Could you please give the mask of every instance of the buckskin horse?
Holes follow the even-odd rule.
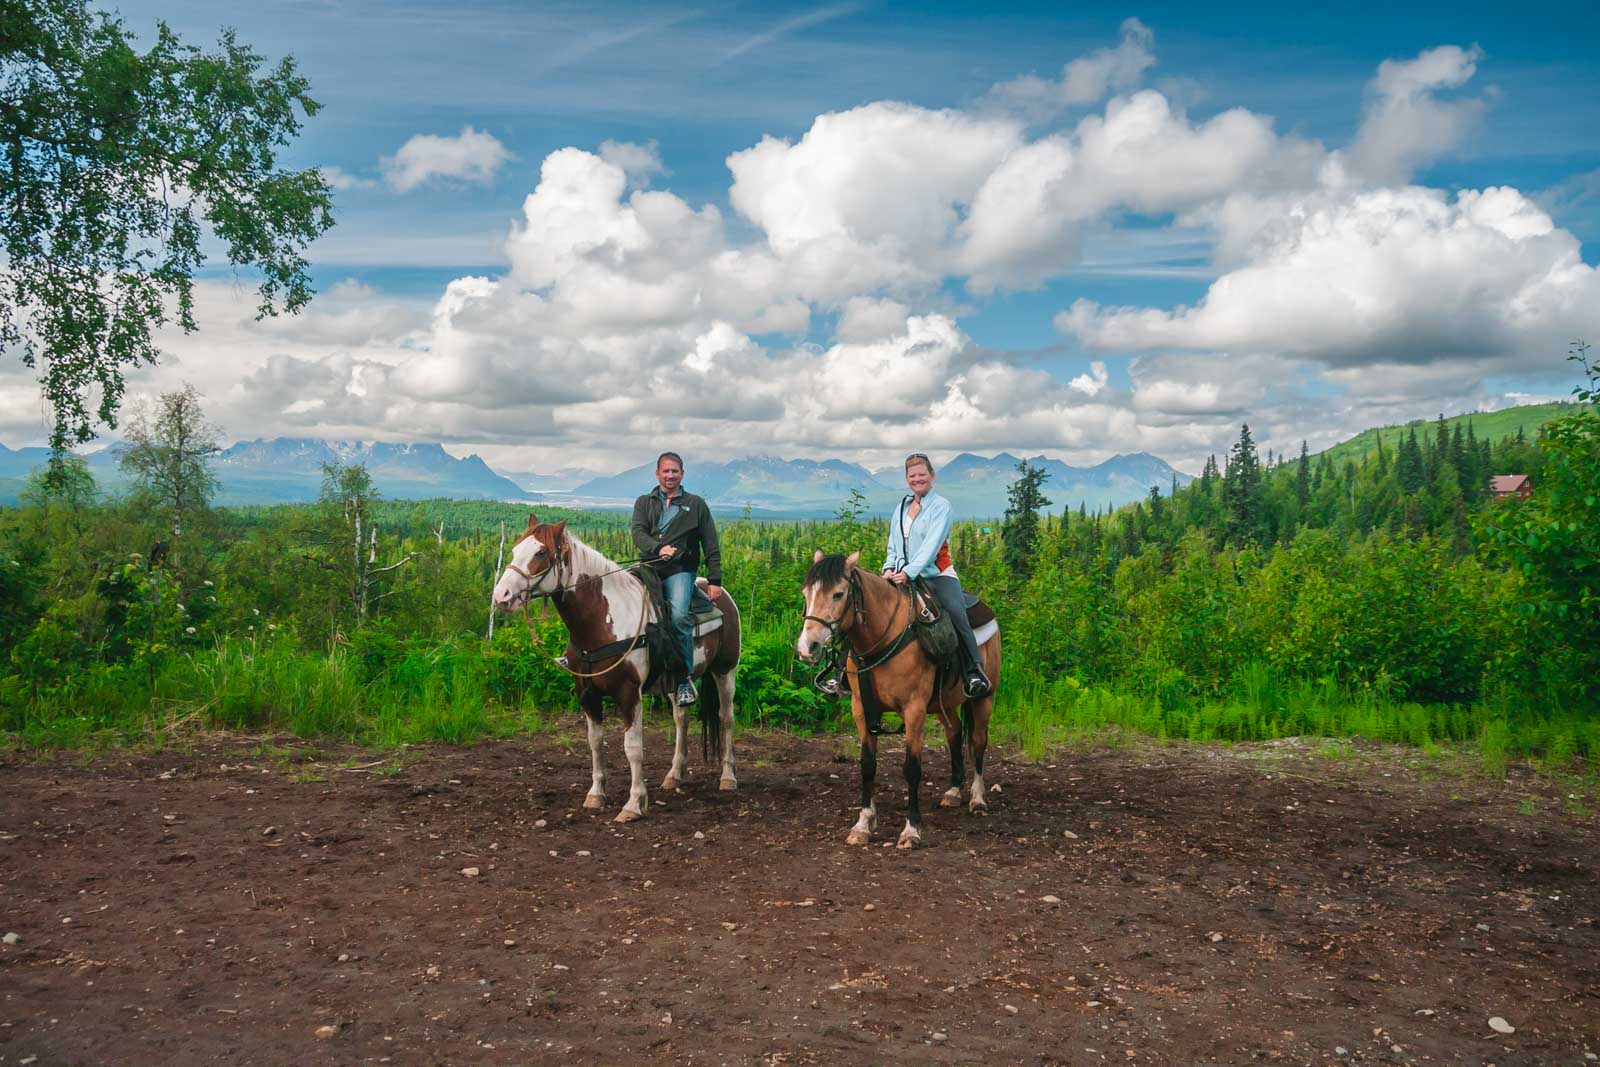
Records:
[[[606,700],[615,704],[631,773],[630,795],[615,821],[630,822],[642,817],[649,807],[643,767],[643,712],[641,696],[649,683],[651,692],[668,692],[666,677],[653,678],[646,629],[658,616],[642,580],[566,530],[566,523],[540,524],[531,513],[526,530],[514,545],[510,562],[494,587],[494,605],[505,612],[526,609],[534,598],[549,598],[570,634],[562,666],[574,675],[579,702],[585,713],[592,760],[592,785],[582,805],[589,809],[603,809],[606,800],[601,723]],[[721,617],[696,622],[694,677],[709,676],[700,687],[699,710],[705,746],[721,755],[720,789],[736,790],[732,741],[734,678],[741,647],[739,611],[725,589],[713,602]],[[674,792],[687,777],[687,710],[674,704],[675,748],[673,761],[661,788]]]
[[[942,677],[911,631],[917,616],[912,592],[857,566],[859,552],[849,556],[825,555],[818,549],[802,585],[806,615],[796,648],[802,661],[816,664],[825,651],[842,637],[849,645],[847,676],[850,681],[852,712],[860,740],[861,804],[859,818],[848,834],[848,844],[867,844],[875,828],[876,816],[873,794],[880,715],[885,710],[901,715],[905,732],[904,774],[907,786],[907,822],[896,844],[905,850],[921,843],[923,834],[919,796],[924,727],[930,704],[946,730],[951,752],[951,786],[941,797],[940,807],[959,807],[964,776],[964,742],[970,744],[974,771],[970,794],[970,811],[982,814],[987,808],[983,771],[994,690],[980,698],[966,698],[959,670]],[[976,631],[986,675],[998,688],[1001,653],[998,626],[984,607]],[[863,689],[868,692],[877,709],[864,702]]]

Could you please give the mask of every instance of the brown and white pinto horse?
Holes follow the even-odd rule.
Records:
[[[527,528],[512,549],[511,561],[494,587],[494,605],[502,611],[525,609],[532,599],[547,597],[553,602],[570,635],[565,658],[575,678],[580,705],[585,712],[592,759],[592,785],[583,807],[601,809],[606,800],[601,725],[605,700],[613,702],[624,731],[624,747],[631,770],[630,796],[615,820],[626,823],[642,817],[649,807],[643,768],[643,713],[641,692],[651,667],[643,631],[657,616],[641,580],[565,530],[566,523],[540,524],[531,513]],[[732,735],[735,674],[740,655],[740,615],[725,589],[713,602],[723,613],[720,627],[696,638],[693,672],[696,678],[707,676],[700,687],[700,714],[707,737],[716,736],[721,760],[720,789],[735,790]],[[661,788],[673,792],[687,776],[687,709],[674,705],[676,744],[672,763]],[[609,645],[614,650],[599,658],[586,659],[584,653],[604,650]]]
[[[796,648],[801,661],[815,664],[831,643],[842,638],[848,642],[852,711],[861,744],[861,811],[847,838],[849,844],[867,844],[876,824],[873,788],[877,757],[877,736],[870,731],[860,683],[863,668],[869,675],[872,688],[883,709],[900,714],[905,725],[905,778],[907,785],[907,822],[898,839],[898,848],[913,848],[923,840],[919,793],[925,719],[931,705],[944,727],[951,749],[951,785],[941,798],[940,807],[959,807],[964,776],[964,741],[970,744],[974,770],[970,793],[970,811],[982,814],[987,808],[983,771],[994,690],[999,685],[1001,654],[998,626],[991,621],[976,630],[984,671],[994,688],[982,698],[967,699],[958,671],[935,692],[936,667],[908,631],[915,614],[912,595],[880,575],[857,567],[859,552],[847,557],[818,552],[803,584],[806,615]]]

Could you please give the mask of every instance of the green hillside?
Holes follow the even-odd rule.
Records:
[[[1521,430],[1530,441],[1534,438],[1539,427],[1558,415],[1571,411],[1575,405],[1567,402],[1553,402],[1541,404],[1520,406],[1492,412],[1477,412],[1445,418],[1446,425],[1453,431],[1457,423],[1466,426],[1469,422],[1477,439],[1494,442],[1513,437]],[[1376,449],[1380,436],[1386,451],[1392,455],[1400,440],[1415,426],[1420,439],[1425,431],[1432,433],[1437,420],[1417,420],[1403,425],[1369,429],[1328,449],[1325,454],[1334,462],[1349,458],[1358,462]]]

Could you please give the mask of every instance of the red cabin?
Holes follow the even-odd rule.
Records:
[[[1531,496],[1533,486],[1529,477],[1522,474],[1511,474],[1507,475],[1496,475],[1491,478],[1491,492],[1493,497],[1497,499],[1515,498],[1521,500]]]

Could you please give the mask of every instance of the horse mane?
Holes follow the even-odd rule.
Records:
[[[844,554],[829,554],[813,562],[804,579],[803,587],[808,587],[819,582],[832,584],[845,579],[847,571],[847,560]]]
[[[613,571],[618,566],[597,549],[578,538],[570,529],[565,532],[565,539],[571,551],[574,571],[579,573],[590,570],[579,563],[580,559],[591,565],[594,571]]]
[[[557,524],[538,523],[530,517],[530,524],[514,544],[518,545],[532,537],[552,551],[559,551],[561,543],[565,543],[572,571],[580,578],[602,573],[608,582],[613,575],[620,572],[620,568],[599,550],[578,538],[564,522]]]

